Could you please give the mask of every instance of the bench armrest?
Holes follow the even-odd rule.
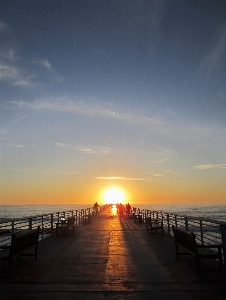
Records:
[[[223,248],[223,246],[221,245],[196,245],[198,249],[199,248],[217,248],[215,249],[219,248]]]
[[[0,245],[0,249],[10,249],[11,247],[12,246],[3,245],[1,247]]]

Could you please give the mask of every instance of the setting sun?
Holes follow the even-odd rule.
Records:
[[[114,188],[110,188],[112,189],[108,189],[104,194],[104,199],[106,204],[111,204],[122,203],[124,199],[124,195],[122,191],[118,189]]]

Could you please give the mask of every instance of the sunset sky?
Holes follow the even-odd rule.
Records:
[[[226,0],[204,0],[195,1],[185,0],[136,0],[73,0],[38,0],[0,0],[0,101],[1,185],[0,204],[86,204],[104,201],[102,194],[112,187],[124,192],[124,202],[149,204],[226,204]]]

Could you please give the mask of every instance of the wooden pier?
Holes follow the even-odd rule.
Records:
[[[130,299],[185,300],[197,299],[213,300],[224,299],[226,292],[226,280],[217,271],[211,272],[204,271],[198,276],[194,259],[191,256],[176,260],[174,240],[169,234],[157,235],[147,232],[144,223],[136,223],[125,215],[122,219],[113,214],[110,209],[92,217],[91,222],[75,228],[75,232],[69,232],[68,236],[59,236],[53,235],[39,242],[38,257],[37,262],[31,258],[23,258],[13,261],[12,279],[7,277],[7,263],[0,262],[0,300],[11,299],[49,299],[84,299]]]

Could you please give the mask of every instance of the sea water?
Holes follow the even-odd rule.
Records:
[[[92,207],[92,205],[40,205],[42,206],[36,205],[9,205],[11,206],[5,205],[0,205],[0,220],[6,220],[10,219],[19,218],[29,217],[36,216],[53,213],[71,211],[79,210]]]
[[[200,217],[218,221],[222,221],[226,222],[226,205],[160,205],[138,204],[140,205],[131,204],[131,206],[142,209],[159,211],[190,216],[191,217]],[[33,205],[13,206],[9,206],[5,205],[0,206],[0,220],[6,220],[15,218],[19,218],[28,217],[59,212],[75,210],[80,210],[86,208],[90,208],[94,205],[89,204],[85,205],[79,204],[81,205],[47,205],[43,206]]]
[[[140,205],[139,208],[143,209],[147,209],[171,213],[174,214],[186,215],[187,216],[194,217],[205,218],[218,221],[222,221],[226,222],[226,205],[161,205],[157,206],[151,205]]]

